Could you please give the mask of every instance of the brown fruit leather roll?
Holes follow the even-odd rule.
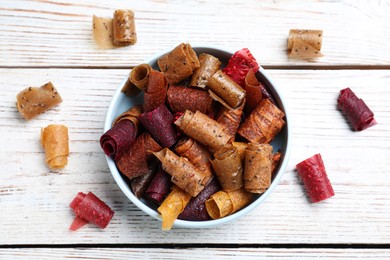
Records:
[[[38,88],[36,87],[29,87],[20,92],[17,96],[17,101],[16,106],[18,110],[23,117],[23,118],[27,120],[31,119],[62,102],[62,99],[58,92],[51,82],[49,82]]]
[[[217,117],[216,121],[225,127],[229,135],[235,136],[235,135],[240,124],[243,111],[245,103],[245,100],[240,106],[234,109],[229,109],[225,107],[222,108],[221,111],[220,115]]]
[[[205,89],[208,82],[208,81],[211,77],[216,72],[220,69],[221,65],[221,63],[219,59],[211,55],[206,53],[201,53],[198,58],[200,63],[200,67],[195,70],[191,78],[190,84],[188,85],[201,88]]]
[[[187,192],[194,197],[198,195],[205,187],[202,183],[204,183],[204,179],[208,177],[206,174],[200,171],[191,163],[186,158],[177,156],[177,155],[167,148],[157,152],[152,153],[161,161],[163,170],[170,174],[172,176],[171,181],[179,187]]]
[[[249,143],[246,152],[245,160],[244,173],[245,190],[252,193],[264,193],[271,183],[273,159],[272,146],[268,144],[263,144]]]
[[[281,130],[285,123],[283,119],[284,113],[277,107],[268,99],[263,99],[239,128],[237,133],[251,142],[258,143],[269,143]]]
[[[245,90],[220,70],[219,70],[210,78],[207,85],[211,91],[213,93],[224,101],[231,108],[236,108],[243,103],[245,98],[246,94]]]
[[[192,75],[194,70],[200,66],[198,58],[195,52],[189,44],[182,43],[174,48],[171,52],[160,58],[157,62],[161,72],[163,73],[168,82],[172,85],[177,83],[187,78]]]
[[[203,184],[205,186],[210,182],[213,176],[213,172],[210,160],[211,160],[211,156],[209,152],[192,138],[182,138],[178,143],[175,148],[175,152],[180,156],[187,158],[198,170],[206,174]]]
[[[113,41],[115,45],[126,45],[135,44],[137,40],[137,36],[135,26],[134,15],[133,11],[129,10],[116,10],[114,13],[112,25],[113,27]]]
[[[287,45],[288,54],[289,58],[298,58],[307,59],[319,57],[324,56],[320,52],[322,46],[322,42],[323,30],[312,30],[290,29]]]
[[[139,65],[138,65],[131,70],[129,77],[130,80],[138,89],[143,91],[146,87],[149,79],[149,74],[152,69],[150,65],[148,64],[141,64]]]
[[[150,134],[145,132],[137,137],[133,144],[127,152],[121,157],[116,161],[116,165],[120,172],[130,179],[130,180],[148,173],[149,171],[148,163],[153,157],[152,152],[156,152],[161,150],[161,146],[155,141],[153,139]]]
[[[169,86],[167,93],[167,99],[169,106],[173,112],[182,112],[188,109],[193,112],[198,110],[202,113],[207,114],[212,111],[212,99],[206,91],[200,89],[196,89],[187,87],[177,86]]]
[[[186,110],[179,118],[175,123],[187,136],[191,137],[195,140],[207,146],[217,149],[231,141],[232,136],[228,134],[225,128],[220,124],[206,115],[197,111],[194,113],[188,110]]]
[[[239,189],[244,186],[243,171],[243,167],[241,159],[235,147],[231,145],[226,145],[217,151],[214,155],[215,159],[211,161],[213,167],[217,177],[221,185],[223,190],[228,191],[233,191]]]
[[[257,73],[252,69],[251,68],[245,78],[245,89],[247,94],[246,96],[245,109],[244,107],[245,113],[245,114],[249,115],[255,108],[262,99],[262,88],[265,88],[264,87],[258,80],[255,73]]]
[[[148,112],[156,108],[165,103],[166,96],[168,85],[166,80],[164,76],[161,72],[155,70],[151,70],[149,73],[149,77],[147,86],[145,90],[144,91],[144,102],[143,106],[144,112]]]

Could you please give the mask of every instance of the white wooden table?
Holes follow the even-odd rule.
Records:
[[[0,9],[0,259],[99,258],[154,258],[201,259],[208,257],[223,259],[236,257],[261,259],[269,257],[319,258],[323,259],[390,258],[390,5],[389,1],[240,1],[236,0],[184,1],[23,0],[0,0]],[[102,133],[105,116],[111,97],[119,84],[132,68],[157,51],[176,46],[179,42],[205,43],[227,47],[233,50],[248,47],[262,66],[266,68],[287,97],[293,126],[293,144],[291,157],[282,181],[262,205],[241,219],[219,227],[207,229],[175,229],[169,232],[162,232],[158,221],[151,218],[134,206],[119,189],[109,171],[98,141]],[[99,50],[90,36],[92,14],[110,17],[114,10],[127,8],[135,10],[138,39],[137,45],[111,50]],[[92,191],[113,208],[116,213],[108,228],[101,230],[90,225],[76,232],[67,230],[74,217],[68,205],[78,191]],[[295,170],[295,164],[315,154],[321,153],[336,194],[333,198],[318,204],[310,204]],[[63,96],[63,104],[28,122],[21,118],[15,106],[16,94],[27,86],[39,86],[51,80]],[[52,171],[44,164],[44,153],[40,145],[40,128],[52,123],[62,123],[69,127],[71,153],[68,166],[61,171]],[[325,56],[313,62],[289,60],[286,54],[286,40],[290,28],[324,29],[323,52]],[[336,106],[339,90],[350,86],[372,109],[379,124],[362,132],[353,132]]]

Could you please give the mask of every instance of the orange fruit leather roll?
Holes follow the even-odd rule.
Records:
[[[17,96],[17,100],[16,105],[18,110],[23,117],[23,118],[27,120],[31,119],[62,102],[62,99],[58,92],[51,82],[49,82],[39,88],[35,87],[29,87],[20,92]]]
[[[148,83],[149,78],[149,74],[152,69],[150,65],[148,64],[140,64],[133,68],[130,73],[128,79],[123,87],[121,91],[127,95],[128,96],[134,96],[138,95],[141,91],[144,91]]]
[[[143,175],[147,174],[149,171],[148,163],[153,157],[152,152],[156,152],[161,150],[161,146],[151,137],[149,133],[145,132],[138,136],[131,146],[129,150],[126,151],[124,155],[119,158],[116,162],[116,164],[120,172],[126,176],[130,180]]]
[[[212,76],[212,75],[220,69],[221,65],[221,63],[219,59],[209,54],[205,53],[201,53],[198,58],[199,59],[200,67],[195,70],[191,78],[191,80],[189,86],[192,86],[201,88],[205,89],[208,82],[208,81]]]
[[[220,115],[216,118],[216,121],[225,127],[229,135],[235,136],[238,128],[240,124],[243,111],[245,103],[245,99],[244,102],[238,107],[234,109],[229,109],[225,107],[222,107]]]
[[[208,213],[212,219],[217,219],[225,217],[232,214],[237,211],[241,209],[250,203],[253,197],[253,194],[248,192],[241,188],[237,190],[233,191],[219,191],[210,196],[210,198],[205,202],[206,208]]]
[[[174,222],[177,218],[184,210],[191,198],[191,195],[181,189],[174,184],[170,193],[165,199],[157,210],[161,214],[162,218],[162,230],[170,230],[172,227]]]
[[[65,167],[67,164],[67,157],[69,154],[69,144],[68,129],[65,125],[53,124],[41,129],[41,142],[45,152],[46,162],[49,168],[56,169]]]
[[[245,160],[244,173],[245,190],[252,193],[264,193],[271,183],[273,158],[272,150],[272,146],[268,144],[249,143],[246,152]]]
[[[257,72],[252,69],[251,68],[245,78],[245,89],[247,93],[246,98],[245,107],[244,109],[246,114],[248,115],[254,110],[257,105],[262,99],[262,88],[265,88],[264,87],[258,80],[255,73]]]
[[[203,144],[212,148],[217,149],[231,141],[232,137],[231,135],[227,133],[225,127],[220,124],[206,115],[197,111],[194,113],[188,110],[186,110],[179,118],[175,123],[186,135]]]
[[[285,124],[284,119],[283,121],[284,113],[277,107],[268,99],[263,99],[241,125],[238,130],[237,133],[251,142],[258,143],[269,143],[280,131]]]
[[[134,16],[134,12],[130,10],[116,10],[114,13],[112,24],[113,28],[113,41],[115,45],[126,45],[135,44],[137,40],[137,36],[135,26]]]
[[[198,170],[206,174],[202,184],[205,186],[210,182],[213,176],[213,172],[210,160],[211,160],[211,156],[209,152],[203,147],[191,138],[182,138],[178,143],[175,148],[175,152],[180,156],[187,158]]]
[[[163,170],[172,176],[171,181],[179,187],[190,194],[191,196],[195,197],[206,187],[202,184],[206,181],[203,180],[208,177],[206,174],[200,171],[187,159],[183,157],[180,157],[167,148],[165,148],[160,151],[152,153],[161,161]]]
[[[209,88],[209,92],[212,98],[221,103],[225,106],[229,108],[236,108],[243,103],[245,98],[246,94],[245,90],[220,70],[218,70],[209,80],[207,85]]]
[[[200,66],[198,58],[195,52],[192,48],[190,44],[182,43],[176,47],[169,53],[160,58],[157,62],[161,72],[163,73],[168,82],[172,85],[177,83],[187,78],[193,74],[194,70]]]
[[[231,191],[239,189],[243,186],[244,182],[243,181],[243,167],[241,159],[235,147],[229,144],[219,149],[214,155],[215,159],[211,161],[213,167],[217,177],[221,185],[223,190],[227,191]]]
[[[166,95],[167,95],[168,84],[164,76],[161,72],[155,70],[151,70],[149,73],[149,77],[146,89],[144,91],[144,102],[143,106],[144,112],[148,112],[153,110],[163,104],[165,104]]]
[[[308,30],[290,29],[287,45],[288,55],[291,58],[296,58],[307,59],[319,57],[324,56],[320,52],[322,45],[322,40],[323,30]]]

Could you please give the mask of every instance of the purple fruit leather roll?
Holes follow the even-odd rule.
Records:
[[[147,189],[145,193],[145,196],[156,204],[159,205],[162,203],[166,196],[170,191],[172,184],[170,175],[162,169],[161,164],[160,166],[152,179],[150,184]]]

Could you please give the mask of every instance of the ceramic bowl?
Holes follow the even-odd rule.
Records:
[[[275,151],[280,149],[282,153],[281,159],[271,184],[265,193],[258,195],[253,202],[244,208],[229,216],[217,220],[199,221],[176,220],[173,227],[180,228],[203,228],[217,226],[235,220],[248,213],[260,205],[273,191],[278,184],[283,175],[287,165],[290,153],[290,148],[292,143],[291,136],[291,127],[289,111],[286,105],[286,101],[282,96],[282,90],[274,82],[264,69],[261,66],[256,75],[261,82],[267,87],[272,94],[279,107],[285,114],[286,125],[271,143]],[[116,117],[129,108],[138,104],[142,104],[143,100],[143,95],[141,94],[131,99],[120,91],[128,78],[125,78],[118,87],[112,99],[105,119],[104,132],[110,129],[113,121]],[[114,162],[111,158],[106,156],[107,162],[110,170],[115,180],[120,188],[130,201],[136,205],[141,210],[150,216],[161,221],[161,217],[157,211],[157,207],[152,203],[142,199],[138,199],[133,193],[123,177],[118,170]],[[218,47],[206,45],[191,45],[197,54],[203,53],[207,53],[219,58],[222,63],[222,68],[226,65],[230,57],[233,55],[234,51]],[[165,54],[171,51],[173,48],[160,52],[148,58],[143,62],[150,64],[153,68],[158,70],[157,60]]]

